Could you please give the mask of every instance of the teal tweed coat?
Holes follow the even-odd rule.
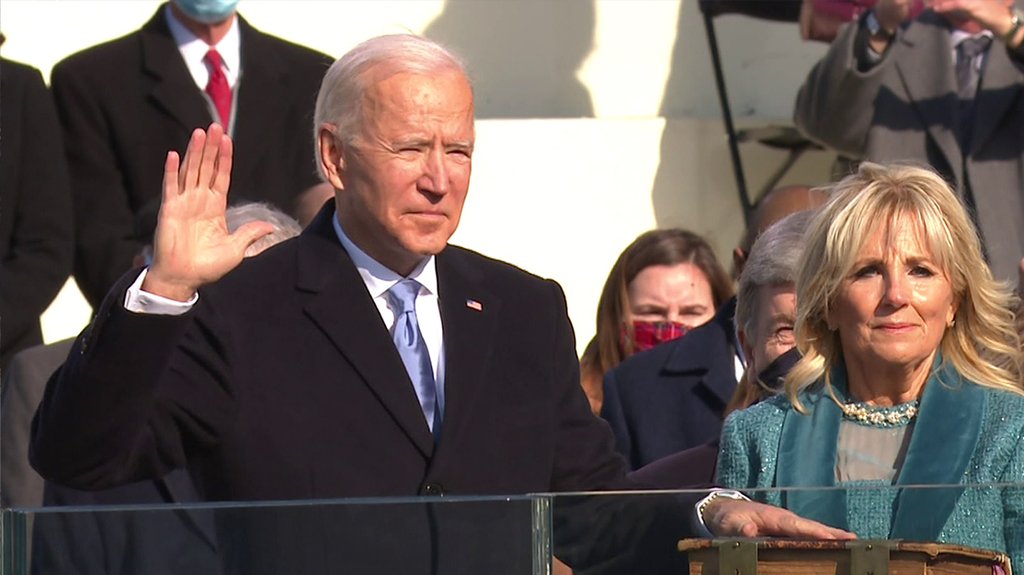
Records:
[[[785,396],[777,396],[729,416],[723,429],[717,473],[718,484],[737,489],[793,488],[750,493],[756,499],[789,509],[802,516],[854,532],[861,538],[944,542],[1000,551],[1009,555],[1014,566],[1024,569],[1024,396],[979,386],[961,378],[951,367],[937,366],[925,388],[904,463],[893,483],[878,481],[843,483],[840,489],[819,489],[836,486],[835,465],[841,411],[820,384],[801,396],[810,414],[798,414]],[[840,368],[832,371],[832,380],[837,397],[845,399],[845,371]]]

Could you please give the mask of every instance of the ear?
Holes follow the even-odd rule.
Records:
[[[956,298],[951,304],[947,313],[946,322],[947,328],[953,327],[958,309],[960,304],[960,299]]]
[[[335,127],[330,124],[322,124],[318,136],[318,143],[320,154],[320,170],[325,180],[335,189],[343,189],[342,178],[344,170],[343,149],[344,145],[335,134]]]
[[[733,259],[733,266],[736,278],[739,278],[742,272],[746,260],[747,254],[740,247],[736,247],[733,251],[732,255]]]

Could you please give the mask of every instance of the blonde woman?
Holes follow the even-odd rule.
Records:
[[[786,378],[787,393],[730,416],[724,427],[717,478],[722,485],[743,488],[834,486],[895,488],[774,492],[762,498],[814,520],[857,533],[861,537],[947,542],[1006,551],[1017,565],[1024,565],[1024,488],[900,489],[908,485],[1024,484],[1024,390],[1021,385],[1022,357],[1014,321],[1015,297],[1010,289],[994,280],[984,260],[976,229],[955,194],[937,174],[918,167],[864,164],[857,173],[836,184],[829,202],[810,225],[797,284],[797,345],[804,356]]]

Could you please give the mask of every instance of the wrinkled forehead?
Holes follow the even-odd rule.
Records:
[[[370,76],[361,101],[361,110],[365,120],[375,121],[394,116],[416,122],[436,120],[456,123],[460,129],[471,129],[474,121],[474,106],[471,86],[463,73],[457,69],[445,69],[436,73],[428,74],[417,72],[399,71],[391,74],[381,73]]]
[[[442,80],[454,90],[467,93],[471,102],[475,94],[472,83],[466,72],[457,63],[444,61],[425,63],[410,65],[410,63],[397,60],[385,60],[372,63],[359,72],[359,80],[364,88],[363,92],[368,92],[383,84],[395,85],[394,79],[398,77],[403,79],[403,84],[416,84]]]

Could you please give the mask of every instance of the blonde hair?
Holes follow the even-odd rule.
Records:
[[[1021,380],[1023,360],[1019,335],[1015,327],[1016,296],[1008,285],[994,279],[983,257],[978,233],[966,210],[945,181],[930,169],[907,165],[881,165],[864,162],[857,172],[832,185],[829,200],[810,224],[797,281],[796,345],[804,356],[785,378],[788,397],[799,411],[806,412],[797,394],[822,378],[831,393],[830,370],[840,361],[842,352],[838,333],[828,329],[827,316],[866,239],[883,224],[891,235],[903,225],[913,225],[950,283],[956,307],[953,325],[944,333],[940,345],[943,361],[952,365],[961,375],[979,385],[1024,394]]]

